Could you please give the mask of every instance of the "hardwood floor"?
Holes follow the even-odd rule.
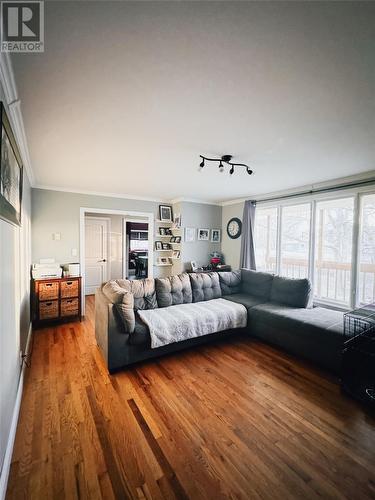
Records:
[[[239,338],[201,347],[138,365],[111,376],[107,373],[95,342],[93,326],[94,299],[89,297],[86,321],[35,331],[31,368],[27,374],[8,487],[7,499],[82,499],[175,498],[182,499],[259,498],[286,499],[339,498],[358,499],[375,498],[375,420],[364,412],[356,403],[341,395],[338,385],[317,370],[249,338]]]

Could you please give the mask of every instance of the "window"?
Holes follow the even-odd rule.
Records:
[[[282,207],[281,234],[280,273],[280,275],[287,276],[293,278],[303,278],[308,277],[309,261],[310,227],[310,218],[311,206],[309,203],[290,206]]]
[[[352,268],[352,248],[353,226],[354,197],[340,199],[327,201],[320,201],[316,203],[315,244],[314,283],[314,293],[317,298],[346,305],[350,305],[351,282]]]
[[[361,229],[359,239],[360,248],[359,253],[359,268],[358,291],[358,302],[361,304],[375,302],[375,194],[363,196],[361,206],[360,227]]]
[[[256,243],[255,249],[256,265],[258,271],[276,272],[276,257],[277,235],[277,208],[260,208],[256,210],[254,238]]]

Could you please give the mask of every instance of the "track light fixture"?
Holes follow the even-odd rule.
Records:
[[[229,175],[233,175],[236,166],[237,167],[244,167],[249,175],[253,175],[253,170],[247,165],[239,163],[235,163],[231,161],[232,159],[232,155],[224,155],[220,158],[211,158],[205,157],[202,155],[199,156],[203,159],[202,160],[199,166],[199,171],[202,171],[205,165],[205,161],[210,162],[219,162],[219,172],[224,172],[225,168],[223,163],[230,165]]]

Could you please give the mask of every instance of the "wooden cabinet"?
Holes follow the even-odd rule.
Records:
[[[37,325],[52,321],[81,319],[81,277],[72,277],[70,278],[60,278],[44,280],[32,280],[32,314],[33,324]]]

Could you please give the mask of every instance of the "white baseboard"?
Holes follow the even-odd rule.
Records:
[[[8,481],[14,445],[16,434],[19,415],[23,391],[24,375],[26,366],[24,362],[20,375],[15,404],[13,412],[7,445],[0,477],[0,500],[4,500],[6,495]],[[26,353],[28,353],[32,334],[32,325],[30,324],[26,347]]]

